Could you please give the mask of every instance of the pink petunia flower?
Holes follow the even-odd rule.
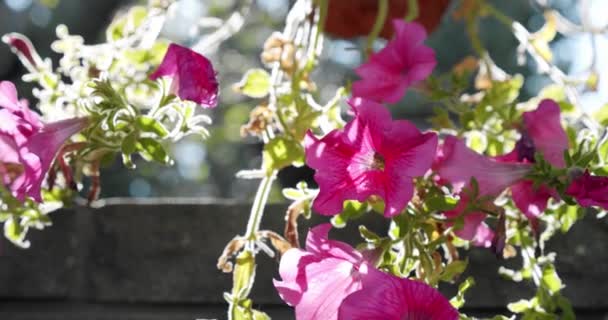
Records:
[[[538,152],[552,165],[558,167],[564,167],[563,153],[568,147],[568,137],[561,126],[559,105],[551,100],[543,100],[535,111],[527,112],[523,114],[522,138],[518,141],[513,151],[507,154],[492,158],[483,156],[467,148],[463,141],[451,136],[447,137],[435,161],[434,168],[438,174],[440,180],[451,183],[457,192],[467,185],[472,177],[478,182],[480,196],[496,196],[509,187],[515,204],[529,220],[534,230],[538,229],[538,218],[546,208],[548,199],[558,195],[555,191],[542,185],[535,189],[533,182],[524,178],[532,168],[532,164],[535,160],[534,155]],[[465,225],[463,229],[455,232],[466,240],[473,240],[476,245],[490,246],[490,231],[484,223],[485,214],[479,213],[469,213],[470,217],[465,217]],[[462,213],[467,204],[463,204],[445,214],[449,217],[457,217]]]
[[[323,224],[310,229],[306,244],[306,250],[296,249],[290,249],[283,256],[280,263],[279,271],[282,281],[274,280],[274,284],[281,298],[289,305],[295,307],[296,319],[301,320],[336,320],[338,316],[338,310],[343,300],[350,294],[360,289],[362,280],[373,267],[367,264],[360,253],[345,243],[328,239],[328,233],[331,228],[331,224]]]
[[[477,153],[467,147],[464,141],[453,136],[447,136],[439,149],[433,168],[438,174],[440,181],[449,183],[454,187],[454,191],[460,193],[460,201],[455,208],[444,213],[448,218],[455,219],[463,215],[470,201],[464,189],[470,187],[472,177],[476,180],[480,197],[495,197],[512,185],[524,178],[532,169],[531,164],[521,163],[503,163]],[[490,247],[495,233],[484,222],[487,215],[481,212],[467,212],[464,217],[464,223],[461,229],[455,230],[455,234],[464,239],[471,241],[477,246]]]
[[[46,124],[41,122],[38,115],[30,110],[26,101],[17,99],[17,92],[15,86],[9,82],[0,82],[0,89],[0,113],[0,172],[3,182],[12,192],[14,196],[21,200],[28,196],[39,202],[43,201],[40,193],[43,181],[61,147],[71,136],[85,128],[88,123],[88,118],[74,118]]]
[[[410,122],[403,120],[393,121],[388,110],[375,102],[355,99],[349,101],[357,116],[341,130],[335,130],[320,139],[308,132],[305,138],[306,164],[317,171],[314,177],[320,188],[319,193],[313,203],[313,209],[322,215],[334,215],[342,212],[344,200],[353,200],[364,201],[373,194],[385,200],[385,217],[391,217],[400,213],[411,199],[414,191],[412,178],[423,175],[431,166],[437,146],[437,137],[435,133],[422,133]]]
[[[566,191],[566,194],[573,197],[582,207],[598,206],[608,211],[608,177],[602,176],[592,176],[587,169],[582,175],[576,178],[571,182]]]
[[[535,153],[539,153],[552,165],[558,168],[565,167],[564,153],[568,148],[568,137],[561,125],[560,114],[560,109],[557,103],[552,100],[546,99],[541,102],[536,110],[523,113],[523,119],[522,138],[518,141],[514,150],[506,155],[496,157],[497,161],[512,163],[533,163]],[[524,180],[512,186],[511,191],[515,205],[529,220],[535,229],[537,228],[537,219],[547,207],[548,200],[552,197],[557,197],[557,192],[544,185],[535,188],[532,181]]]
[[[352,84],[353,96],[361,97],[379,102],[397,103],[403,96],[409,86],[428,77],[436,65],[436,61],[434,51],[423,44],[427,36],[425,29],[417,23],[407,23],[398,19],[393,21],[396,37],[387,44],[385,48],[370,56],[369,61],[359,67],[354,71],[362,78]]]
[[[202,55],[188,48],[180,46],[176,44],[171,44],[162,62],[156,71],[149,76],[151,80],[166,76],[172,78],[172,84],[171,91],[183,100],[187,100],[195,102],[206,108],[213,108],[217,105],[218,99],[218,82],[216,78],[216,74],[210,61]]]
[[[495,234],[494,231],[484,222],[488,214],[481,212],[468,212],[464,214],[467,207],[471,202],[463,192],[457,205],[454,209],[444,212],[445,216],[450,219],[456,219],[463,215],[463,223],[462,228],[454,230],[454,233],[461,238],[472,242],[475,246],[488,248],[492,246]],[[448,226],[454,225],[453,223],[449,223]]]
[[[479,189],[480,195],[497,195],[513,184],[525,177],[532,170],[532,165],[524,163],[503,163],[489,157],[484,156],[467,147],[464,141],[454,136],[446,136],[433,166],[440,178],[452,184],[456,192],[460,191],[465,187],[469,185],[472,177],[476,179]]]
[[[339,310],[338,320],[417,320],[421,319],[428,320],[455,320],[459,318],[459,313],[440,292],[424,283],[401,278],[375,270],[362,280],[363,285],[362,289],[348,296],[342,303]]]

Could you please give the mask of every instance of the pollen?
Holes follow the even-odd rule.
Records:
[[[384,170],[385,168],[385,161],[384,157],[380,154],[378,153],[374,153],[373,160],[371,166],[372,169],[379,170]]]

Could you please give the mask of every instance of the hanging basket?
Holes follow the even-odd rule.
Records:
[[[375,22],[378,10],[378,0],[330,0],[327,20],[326,25],[326,32],[333,36],[341,38],[351,38],[359,36],[364,36],[369,34]],[[449,6],[450,0],[418,0],[419,8],[419,15],[415,22],[421,23],[430,34],[439,24],[443,15]],[[389,39],[394,33],[391,22],[392,19],[403,19],[406,15],[408,8],[408,0],[390,0],[388,15],[386,22],[380,36]]]

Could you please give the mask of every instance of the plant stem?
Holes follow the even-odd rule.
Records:
[[[512,28],[515,21],[510,17],[503,13],[495,7],[492,5],[485,2],[484,5],[484,9],[485,9],[500,22],[506,26],[510,28]]]
[[[380,34],[385,24],[386,19],[388,14],[389,4],[388,0],[379,0],[379,5],[376,20],[370,33],[367,39],[367,43],[365,53],[368,56],[372,51],[373,44],[377,38]]]
[[[245,236],[246,240],[256,240],[257,233],[259,229],[262,217],[264,212],[265,206],[269,196],[272,184],[276,176],[276,171],[274,171],[262,179],[258,188],[250,214],[249,220],[247,226],[247,230]]]
[[[413,21],[418,18],[420,12],[419,11],[419,5],[417,0],[408,0],[408,10],[406,15],[404,19],[405,19],[406,22],[410,22]]]

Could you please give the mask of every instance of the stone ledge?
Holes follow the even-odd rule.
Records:
[[[230,284],[230,276],[219,272],[215,267],[216,260],[226,243],[235,235],[244,231],[250,204],[228,201],[172,199],[122,200],[115,199],[107,201],[104,207],[63,210],[52,215],[54,226],[41,232],[31,231],[32,249],[20,250],[7,243],[2,244],[3,254],[0,258],[0,300],[29,301],[36,299],[71,301],[85,301],[93,303],[210,304],[223,304],[222,294]],[[558,255],[558,269],[568,287],[564,291],[578,309],[608,309],[608,286],[603,285],[608,269],[608,251],[603,249],[608,240],[608,223],[588,217],[576,225],[568,235],[558,235],[547,250],[570,253]],[[471,273],[475,275],[477,284],[467,295],[468,308],[502,308],[509,302],[532,294],[534,288],[501,280],[496,271],[501,262],[486,250],[474,249],[469,252]],[[253,294],[257,303],[277,305],[281,303],[270,281],[276,275],[277,261],[262,254],[259,258],[258,278]],[[282,230],[285,204],[273,204],[268,206],[263,223],[263,229]],[[373,230],[381,232],[386,228],[384,219],[377,215],[367,215],[364,222]],[[352,227],[332,233],[332,237],[358,239],[356,228]],[[300,231],[328,219],[316,216],[310,221],[301,222]],[[454,288],[445,287],[448,293]]]

